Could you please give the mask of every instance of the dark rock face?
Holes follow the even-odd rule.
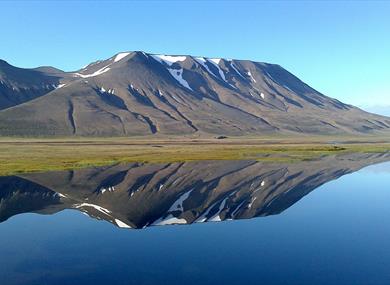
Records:
[[[95,62],[76,72],[65,72],[49,67],[30,69],[16,68],[3,61],[0,62],[0,135],[76,135],[99,136],[124,136],[157,134],[176,135],[197,133],[229,136],[234,135],[257,135],[275,133],[346,134],[369,133],[390,133],[390,118],[371,114],[321,94],[278,65],[241,60],[214,59],[189,56],[171,56],[147,54],[143,52],[129,52],[118,54],[106,60]]]
[[[95,218],[106,220],[120,227],[142,228],[154,225],[185,224],[219,221],[234,219],[244,219],[279,214],[318,187],[330,181],[374,163],[390,161],[390,154],[346,154],[297,163],[264,163],[253,161],[208,161],[185,163],[157,164],[131,164],[85,169],[73,171],[54,172],[6,177],[0,177],[0,221],[4,221],[10,217],[19,213],[32,212],[47,214],[58,212],[65,209],[77,209]]]

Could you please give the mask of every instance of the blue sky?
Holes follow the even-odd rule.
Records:
[[[186,54],[244,59],[278,63],[324,94],[352,104],[390,114],[390,85],[390,1],[377,2],[373,1],[362,2],[288,1],[267,2],[255,1],[144,1],[137,2],[121,1],[116,2],[90,1],[44,1],[40,2],[26,1],[0,1],[0,18],[1,34],[0,57],[14,65],[22,67],[35,67],[41,65],[51,65],[68,71],[77,69],[94,60],[107,58],[120,51],[141,50],[154,53],[177,54]]]

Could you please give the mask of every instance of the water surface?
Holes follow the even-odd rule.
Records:
[[[264,163],[253,161],[210,161],[187,163],[153,164],[134,163],[70,171],[27,174],[0,178],[0,284],[390,284],[390,227],[387,222],[390,217],[390,154],[344,154],[311,161],[292,163]]]

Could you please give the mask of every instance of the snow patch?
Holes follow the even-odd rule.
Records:
[[[187,81],[183,79],[182,75],[183,73],[183,69],[174,69],[168,68],[169,73],[173,76],[175,80],[179,82],[182,86],[192,91],[193,91],[192,89],[189,85]]]
[[[115,187],[113,185],[112,187],[110,186],[107,188],[102,188],[101,187],[100,192],[103,194],[108,191],[109,192],[114,192],[115,191]]]
[[[191,190],[185,193],[178,198],[172,205],[168,211],[169,212],[176,211],[178,210],[183,211],[183,204],[184,202],[189,196],[193,190],[192,188]]]
[[[265,99],[265,97],[264,93],[261,93],[260,95],[262,99]]]
[[[220,216],[219,215],[215,215],[215,216],[210,218],[209,220],[208,218],[208,222],[220,222],[221,220]]]
[[[115,58],[114,57],[114,62],[118,62],[119,61],[131,53],[127,52],[124,52],[126,53],[121,53],[117,54]]]
[[[257,198],[258,197],[254,197],[251,201],[248,206],[248,207],[250,210],[254,202]]]
[[[218,201],[214,203],[205,210],[201,216],[197,219],[194,221],[197,223],[205,222],[207,220],[207,216],[212,209],[217,203]]]
[[[232,217],[235,217],[236,214],[240,209],[244,203],[246,201],[242,201],[235,209],[232,213],[232,215],[231,213]]]
[[[248,70],[247,75],[250,76],[251,80],[255,83],[256,83],[256,81],[252,75],[250,71],[249,72]]]
[[[184,219],[177,218],[170,214],[165,218],[161,218],[155,221],[152,225],[159,226],[164,225],[181,224],[187,224],[187,221]]]
[[[87,78],[92,77],[103,74],[104,73],[110,70],[110,68],[108,67],[110,64],[106,66],[94,72],[95,73],[84,75],[85,74],[75,73],[73,74],[75,75],[82,78]]]
[[[60,84],[58,85],[54,88],[59,89],[65,86],[67,84]]]
[[[225,75],[221,68],[219,67],[218,63],[219,63],[221,59],[206,59],[202,57],[197,57],[193,59],[200,64],[213,76],[218,78],[218,76],[212,72],[209,68],[206,63],[208,62],[217,68],[218,70],[219,75],[222,80],[229,84],[232,88],[236,89],[238,88],[226,81]]]
[[[233,63],[234,62],[230,62],[231,66],[238,75],[244,79],[246,79],[238,70]]]
[[[100,87],[99,92],[103,94],[104,93],[110,94],[114,95],[115,93],[115,89],[110,89],[106,90],[104,87]]]
[[[181,62],[186,60],[186,56],[178,56],[160,55],[151,55],[154,59],[161,63],[164,63],[168,65],[169,66],[173,65],[172,64],[180,61]]]
[[[221,59],[222,58],[209,58],[210,61],[218,65],[220,63]]]
[[[211,75],[216,76],[211,71],[207,65],[206,63],[207,61],[205,58],[201,57],[197,57],[195,58],[194,58],[196,62],[197,62],[203,66]]]
[[[224,81],[227,83],[228,83],[226,80],[224,73],[220,67],[219,66],[220,59],[209,59],[209,62],[215,66],[218,70],[220,76],[223,80]]]
[[[214,203],[206,209],[200,217],[194,222],[199,223],[207,221],[219,221],[221,220],[219,216],[220,213],[223,209],[225,207],[226,201],[229,197],[226,197],[220,204],[220,206],[218,212],[212,217],[208,219],[207,216],[209,213],[219,201],[218,201]]]
[[[57,195],[61,198],[67,198],[67,196],[58,192],[55,194]]]
[[[132,228],[132,227],[118,219],[115,219],[115,223],[121,228]]]
[[[208,221],[213,222],[217,222],[221,221],[221,219],[220,214],[223,209],[224,209],[226,202],[226,201],[228,198],[228,197],[226,198],[222,201],[220,205],[217,213],[212,217],[208,219]]]
[[[173,95],[171,95],[171,96],[176,102],[181,103],[178,98]]]
[[[91,207],[97,210],[98,211],[108,215],[112,212],[100,206],[94,204],[86,203],[80,203],[82,204],[77,204],[73,206],[76,208]]]

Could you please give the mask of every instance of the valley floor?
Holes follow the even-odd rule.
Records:
[[[226,160],[249,159],[271,162],[278,162],[282,161],[291,162],[312,159],[325,155],[333,155],[348,152],[390,152],[390,138],[366,136],[362,137],[328,137],[324,136],[312,137],[307,136],[293,137],[270,136],[268,137],[243,137],[219,139],[213,138],[185,138],[181,137],[161,138],[30,138],[0,138],[0,175],[7,175],[26,172],[41,171],[62,170],[129,162],[148,162],[152,163],[165,162],[173,162],[201,160]]]

